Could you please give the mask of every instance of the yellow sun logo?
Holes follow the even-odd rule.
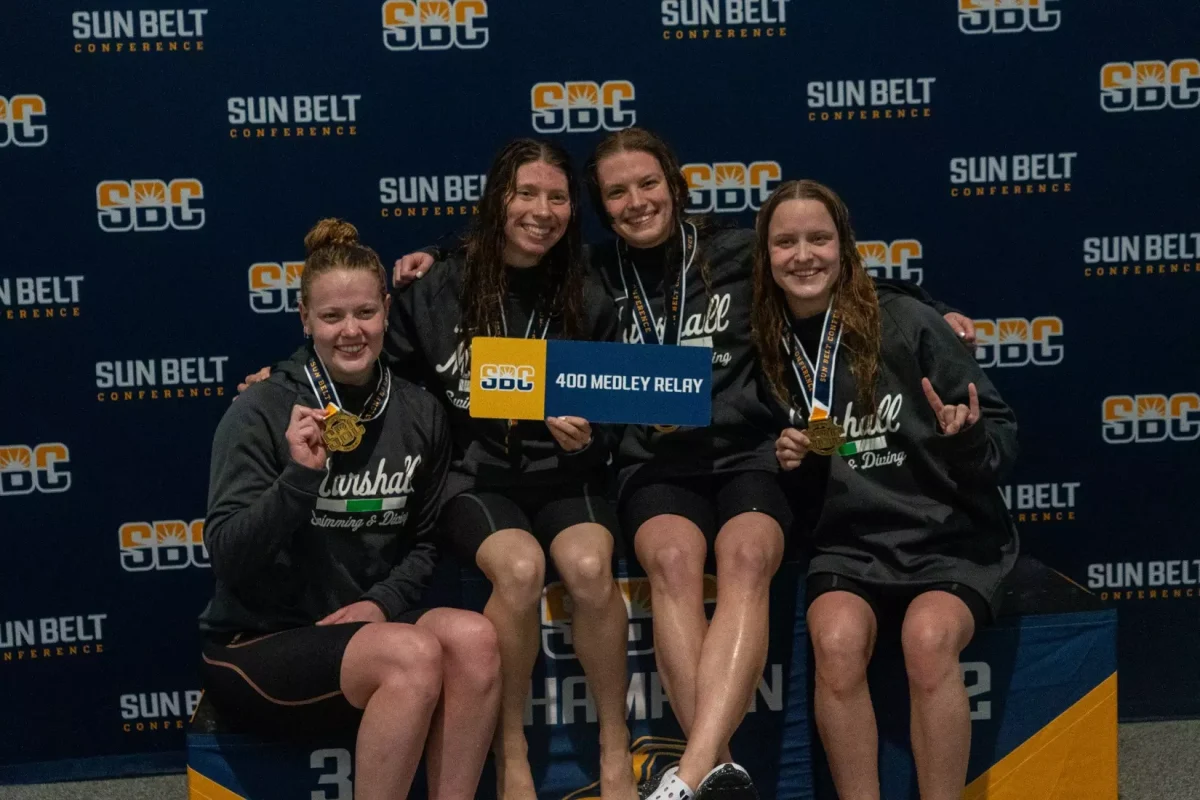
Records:
[[[1158,63],[1151,63],[1147,64],[1138,64],[1136,70],[1136,78],[1138,86],[1161,86],[1166,84],[1166,72],[1165,65]]]
[[[0,448],[0,470],[17,471],[28,471],[31,467],[31,457],[28,448],[12,447]]]
[[[286,282],[289,287],[298,285],[305,265],[301,262],[291,262],[286,265]]]
[[[718,187],[743,187],[746,183],[746,171],[744,166],[738,165],[721,165],[716,170],[715,182]]]
[[[1000,342],[1024,342],[1029,340],[1029,328],[1027,320],[1004,320],[999,325],[998,337]]]
[[[887,266],[888,262],[887,255],[887,247],[882,243],[867,243],[858,245],[858,251],[863,260],[864,266],[868,268],[873,267],[880,267]]]
[[[155,524],[157,543],[161,546],[186,545],[188,541],[188,536],[186,527],[184,523],[179,521],[168,521],[166,522],[160,522]]]
[[[599,103],[599,94],[596,86],[577,86],[571,86],[568,99],[571,106],[597,106]]]
[[[630,618],[648,618],[652,616],[652,601],[649,581],[644,579],[630,579],[626,585],[631,610]]]
[[[135,204],[140,206],[151,205],[163,205],[167,202],[164,188],[161,182],[155,181],[134,182]]]
[[[420,14],[422,24],[449,24],[451,20],[451,7],[449,2],[424,2],[420,4],[421,11]]]
[[[1166,398],[1159,396],[1144,396],[1138,398],[1138,418],[1166,418],[1167,414]]]
[[[5,122],[8,118],[8,104],[6,100],[0,97],[0,122]]]

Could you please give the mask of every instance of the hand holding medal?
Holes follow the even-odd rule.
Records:
[[[775,443],[777,460],[784,471],[789,471],[798,467],[810,449],[810,442],[808,434],[804,431],[793,428],[786,428]]]
[[[323,469],[326,464],[327,452],[324,440],[323,428],[324,410],[295,405],[292,410],[289,425],[285,434],[292,460],[304,467],[312,469]]]
[[[977,390],[974,383],[968,383],[969,405],[955,404],[945,405],[933,388],[928,378],[922,378],[922,385],[926,398],[938,419],[941,430],[944,435],[953,435],[970,427],[980,419],[980,413]]]

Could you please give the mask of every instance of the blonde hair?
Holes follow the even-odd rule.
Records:
[[[307,254],[300,289],[301,301],[308,305],[312,284],[319,275],[338,269],[374,271],[379,276],[381,294],[387,295],[387,282],[386,273],[376,252],[360,242],[356,227],[350,223],[336,218],[325,218],[318,221],[305,236],[304,241]]]

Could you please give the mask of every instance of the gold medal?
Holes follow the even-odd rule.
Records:
[[[677,425],[653,425],[653,429],[661,433],[672,433],[678,430],[681,427]]]
[[[809,450],[819,455],[832,456],[845,441],[844,429],[830,418],[826,417],[821,419],[810,421],[807,431],[809,439]]]
[[[323,438],[328,449],[337,452],[351,452],[361,444],[365,431],[365,426],[361,424],[359,418],[342,410],[338,410],[331,415],[326,417]]]

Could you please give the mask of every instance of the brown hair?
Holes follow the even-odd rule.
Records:
[[[305,236],[304,243],[307,254],[301,279],[300,292],[301,301],[307,305],[310,298],[312,284],[319,275],[338,269],[374,271],[379,277],[381,294],[387,295],[387,281],[385,272],[379,257],[373,249],[361,244],[356,227],[350,223],[336,218],[325,218],[318,221]]]
[[[816,200],[825,206],[834,222],[839,242],[840,273],[834,291],[834,308],[839,312],[844,324],[842,343],[858,388],[858,403],[868,409],[873,408],[881,339],[878,301],[872,278],[866,271],[857,248],[847,207],[832,189],[812,180],[790,180],[778,186],[763,205],[757,215],[752,322],[754,340],[765,376],[776,396],[788,406],[790,391],[785,379],[785,365],[781,342],[789,328],[788,319],[789,313],[783,290],[774,282],[770,260],[769,228],[772,217],[781,204],[790,200]]]
[[[516,189],[517,171],[525,164],[541,162],[560,170],[566,175],[571,212],[564,234],[541,260],[547,269],[542,301],[549,304],[547,310],[552,317],[561,317],[564,334],[572,339],[582,335],[584,270],[582,259],[582,237],[579,216],[579,190],[569,156],[561,146],[551,141],[523,138],[511,141],[497,155],[489,168],[477,218],[465,238],[465,266],[461,299],[462,309],[461,338],[465,341],[476,335],[497,335],[500,329],[501,307],[507,291],[504,258],[507,207]]]
[[[664,174],[672,201],[671,235],[668,241],[664,263],[668,265],[679,263],[682,244],[675,232],[685,220],[696,225],[698,234],[712,226],[708,218],[685,215],[689,192],[679,161],[670,145],[659,135],[641,127],[630,127],[613,132],[600,141],[593,151],[585,167],[589,197],[603,227],[612,232],[612,220],[607,211],[598,174],[599,163],[610,156],[625,152],[644,152],[655,158]],[[709,266],[701,253],[696,254],[706,292],[711,288]]]

